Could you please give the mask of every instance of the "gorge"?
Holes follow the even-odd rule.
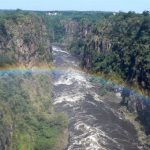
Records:
[[[59,11],[53,12],[27,11],[18,10],[14,11],[1,11],[0,14],[0,123],[0,150],[65,150],[150,150],[150,102],[149,98],[150,72],[150,47],[149,43],[150,39],[150,16],[149,12],[143,12],[143,14],[137,14],[133,12],[125,13],[121,12],[117,13],[109,12],[93,12]]]

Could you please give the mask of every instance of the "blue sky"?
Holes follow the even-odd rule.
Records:
[[[0,9],[16,9],[18,8],[28,10],[83,10],[83,11],[87,10],[91,10],[110,11],[132,11],[141,12],[145,10],[149,10],[150,12],[150,0],[0,0]]]

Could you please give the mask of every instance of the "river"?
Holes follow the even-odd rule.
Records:
[[[118,109],[119,107],[120,97],[112,93],[112,96],[103,94],[104,92],[99,83],[91,82],[91,76],[82,71],[79,66],[79,61],[68,52],[58,47],[53,47],[53,52],[54,64],[56,68],[53,72],[54,95],[53,102],[56,107],[57,111],[67,113],[69,120],[69,142],[68,146],[66,150],[141,150],[138,146],[137,134],[132,124],[125,120],[122,116]]]

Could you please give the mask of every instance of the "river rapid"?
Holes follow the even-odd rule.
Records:
[[[54,94],[53,102],[58,112],[64,112],[68,115],[69,121],[69,141],[68,146],[66,150],[140,150],[140,146],[139,148],[138,145],[137,135],[133,125],[124,119],[118,109],[121,98],[119,94],[105,95],[102,88],[100,84],[95,82],[91,82],[91,76],[82,71],[79,66],[79,61],[69,53],[59,47],[53,46],[53,52],[54,64],[56,68],[52,73],[53,74]]]

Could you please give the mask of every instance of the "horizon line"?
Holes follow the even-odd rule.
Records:
[[[14,11],[18,10],[27,11],[34,11],[49,12],[72,12],[70,11],[75,12],[104,12],[117,13],[121,12],[126,13],[131,12],[140,13],[140,14],[144,12],[145,11],[149,12],[149,10],[144,10],[140,12],[133,10],[125,11],[121,10],[115,11],[111,10],[113,11],[107,10],[109,11],[105,10],[77,10],[71,9],[73,10],[69,9],[71,10],[68,9],[64,10],[54,10],[56,9],[52,10],[47,10],[33,9],[23,9],[19,8],[13,9],[9,8],[11,9],[7,8],[7,9],[0,8],[0,11]]]

